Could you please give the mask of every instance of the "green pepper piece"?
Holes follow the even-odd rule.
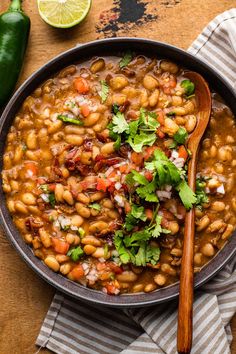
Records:
[[[5,104],[12,94],[19,76],[22,66],[27,45],[30,28],[30,18],[24,14],[21,8],[21,0],[12,0],[10,7],[6,12],[0,15],[0,109]]]

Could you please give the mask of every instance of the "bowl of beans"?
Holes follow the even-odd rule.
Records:
[[[32,75],[17,91],[7,106],[1,118],[0,134],[1,178],[1,213],[2,223],[8,237],[23,258],[40,276],[63,292],[83,300],[113,306],[142,306],[163,302],[177,297],[183,244],[184,219],[187,211],[194,208],[196,219],[194,259],[195,287],[202,285],[220,270],[235,253],[236,203],[235,185],[236,159],[236,127],[235,123],[236,105],[235,94],[223,78],[207,65],[184,51],[166,44],[142,39],[117,38],[92,42],[72,49],[58,56]],[[212,111],[209,125],[201,143],[198,161],[195,193],[189,188],[187,180],[187,167],[191,154],[187,147],[187,142],[197,123],[198,103],[195,96],[195,86],[185,75],[191,69],[203,75],[210,87],[212,95]]]

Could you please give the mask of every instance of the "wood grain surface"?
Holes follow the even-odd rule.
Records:
[[[100,38],[116,36],[143,37],[167,42],[186,49],[201,31],[206,24],[218,14],[235,6],[236,0],[112,0],[94,0],[90,13],[82,24],[72,29],[65,30],[55,29],[44,23],[38,15],[36,0],[24,0],[23,5],[24,9],[30,17],[32,25],[29,44],[24,67],[19,83],[23,82],[28,76],[50,59],[61,52],[74,46],[78,43],[86,42]],[[34,343],[54,293],[54,289],[36,276],[21,259],[5,238],[4,234],[0,231],[0,278],[1,282],[0,289],[0,354],[31,354],[36,353],[37,349]],[[232,353],[236,353],[236,315],[232,322],[234,341],[232,347]],[[9,0],[0,0],[0,13],[8,8]],[[46,350],[41,350],[40,353],[50,353]]]

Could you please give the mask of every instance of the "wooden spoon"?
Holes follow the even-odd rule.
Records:
[[[177,344],[178,354],[185,354],[190,353],[192,344],[192,323],[193,301],[193,267],[194,245],[195,223],[195,216],[194,207],[186,213],[184,235],[183,252],[181,264],[180,285],[179,297],[178,318]],[[211,108],[211,94],[208,85],[201,75],[195,72],[187,72],[183,75],[195,84],[195,96],[198,104],[197,123],[195,128],[189,138],[187,145],[192,154],[191,158],[188,165],[188,183],[194,192],[195,191],[196,183],[196,175],[197,159],[200,141],[207,127],[210,118]]]

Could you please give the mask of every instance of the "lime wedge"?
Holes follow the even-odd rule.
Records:
[[[54,27],[61,28],[69,28],[78,24],[85,18],[89,11],[91,6],[92,0],[38,0],[38,5],[39,13],[43,20],[50,25]]]

